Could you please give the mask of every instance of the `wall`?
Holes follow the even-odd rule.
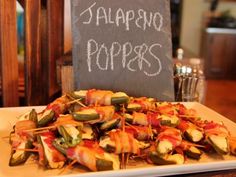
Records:
[[[210,5],[209,1],[205,0],[183,0],[182,22],[181,27],[181,34],[180,45],[185,49],[197,56],[201,55],[200,54],[201,34],[203,27],[203,14],[206,14],[207,11],[210,6]],[[236,2],[220,2],[217,9],[219,11],[223,11],[229,9],[231,10],[231,14],[236,17]]]

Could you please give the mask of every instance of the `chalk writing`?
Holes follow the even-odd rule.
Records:
[[[174,101],[173,73],[171,52],[170,13],[170,0],[71,0],[72,14],[73,54],[73,64],[75,84],[75,89],[89,89],[93,88],[124,91],[129,95],[138,96],[145,96],[159,99],[157,100]]]
[[[81,17],[82,15],[86,14],[87,11],[89,13],[89,17],[88,21],[83,21],[83,24],[90,24],[93,16],[92,9],[92,7],[96,5],[96,1],[95,3],[93,3],[90,7],[86,9],[81,13],[80,14]]]
[[[92,67],[96,66],[99,70],[113,70],[115,69],[114,60],[115,58],[121,62],[123,68],[128,70],[132,72],[141,71],[147,76],[150,77],[156,76],[160,74],[162,67],[161,62],[157,55],[152,51],[156,48],[161,48],[162,46],[161,44],[155,43],[149,46],[144,43],[140,45],[132,46],[132,44],[128,42],[123,44],[121,44],[118,42],[113,42],[110,46],[106,46],[104,43],[100,44],[95,40],[93,39],[89,39],[87,45],[87,61],[88,71],[92,73],[93,69]],[[152,59],[151,57],[145,58],[148,54],[152,56]],[[148,70],[151,68],[155,68],[154,72],[153,70]],[[135,53],[135,57],[130,57]],[[93,65],[93,60],[94,62],[97,65]],[[122,55],[121,57],[119,56]],[[146,66],[148,67],[143,67]]]
[[[84,17],[82,23],[86,25],[91,24],[95,21],[96,26],[98,26],[106,24],[114,25],[118,27],[122,24],[127,32],[131,29],[131,26],[139,28],[143,30],[144,31],[148,28],[152,28],[157,31],[161,31],[161,29],[163,25],[163,16],[158,12],[148,12],[143,9],[133,10],[125,10],[121,8],[116,9],[101,7],[103,6],[96,7],[97,2],[95,2],[83,11],[80,14],[81,17]],[[113,16],[111,15],[114,14]]]

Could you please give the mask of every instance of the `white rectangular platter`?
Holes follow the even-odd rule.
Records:
[[[82,173],[75,170],[60,176],[69,177],[95,177],[115,177],[129,177],[133,176],[137,177],[142,176],[164,176],[177,174],[181,174],[201,172],[221,170],[232,169],[236,169],[236,157],[232,156],[208,156],[204,155],[199,161],[192,160],[188,160],[186,164],[180,165],[146,166],[140,165],[129,169],[114,171],[96,172],[92,172]],[[11,177],[15,176],[19,177],[46,176],[57,176],[61,170],[45,170],[38,167],[37,163],[33,162],[28,163],[24,165],[15,167],[9,167],[8,163],[10,155],[10,146],[8,143],[8,139],[1,137],[8,136],[18,116],[27,111],[32,109],[32,107],[16,107],[14,108],[1,108],[0,111],[0,177]],[[218,122],[223,121],[233,136],[236,136],[236,124],[230,120],[217,113],[210,109],[198,103],[192,102],[194,103],[184,103],[187,107],[195,109],[202,118],[202,119],[211,120]],[[42,110],[45,107],[33,107],[38,111]]]

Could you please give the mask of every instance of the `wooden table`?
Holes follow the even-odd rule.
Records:
[[[205,105],[219,113],[235,122],[236,122],[236,80],[207,80],[207,85],[206,98]]]
[[[236,169],[234,170],[228,170],[218,171],[212,172],[196,173],[191,174],[179,175],[175,175],[175,177],[235,177],[236,175]]]

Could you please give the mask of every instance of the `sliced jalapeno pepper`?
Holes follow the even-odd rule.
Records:
[[[73,118],[78,121],[86,121],[95,120],[100,118],[100,116],[95,109],[89,108],[90,109],[86,109],[82,110],[72,113]]]
[[[123,104],[128,103],[129,99],[129,97],[123,92],[117,92],[113,94],[111,98],[111,103],[112,105],[119,104]]]
[[[120,122],[120,119],[114,119],[109,121],[108,121],[101,124],[100,129],[100,130],[105,131],[107,131],[117,127],[117,126]]]
[[[85,139],[90,140],[94,140],[96,137],[96,132],[94,130],[91,125],[87,124],[85,124],[82,129],[82,139],[84,140]]]
[[[73,147],[80,143],[82,138],[81,132],[74,126],[70,125],[62,125],[64,126],[59,126],[58,129],[59,133],[64,137],[66,143],[69,147]]]
[[[200,131],[196,129],[190,128],[188,128],[184,133],[184,137],[188,140],[195,143],[201,141],[203,137],[203,133]]]
[[[179,123],[179,118],[175,116],[170,116],[162,115],[160,119],[161,119],[160,124],[163,125],[172,127],[176,127]]]
[[[30,156],[30,152],[19,150],[13,150],[11,154],[11,156],[9,162],[9,166],[15,166],[25,163],[29,156]],[[22,141],[17,147],[17,148],[22,149],[28,149],[32,148],[32,142],[30,141]]]
[[[52,145],[60,152],[65,155],[67,155],[66,152],[66,151],[69,147],[64,138],[62,136],[61,138],[57,138],[53,140]]]
[[[69,95],[75,99],[81,99],[81,101],[84,101],[86,97],[87,91],[88,90],[81,90],[79,91],[74,91],[69,93]]]
[[[229,146],[227,138],[223,136],[211,135],[208,137],[208,141],[211,146],[212,144],[212,146],[215,150],[217,153],[222,154],[227,154],[229,151]]]
[[[72,148],[68,148],[68,147],[63,138],[59,138],[61,139],[55,139],[53,142],[53,146],[59,151],[70,158],[71,159],[77,159],[79,163],[89,168],[90,170],[95,171],[114,170],[118,170],[120,165],[119,159],[118,155],[110,154],[105,152],[101,155],[102,154],[97,154],[91,149],[87,147],[78,145],[78,146]],[[91,163],[91,158],[95,162],[94,167]],[[85,158],[84,159],[86,151],[87,152],[86,157],[88,158]]]
[[[142,107],[140,104],[136,103],[129,103],[127,106],[126,110],[129,112],[138,111],[139,111],[143,108]]]
[[[129,101],[129,97],[123,92],[115,92],[117,93],[113,93],[110,98],[110,103],[109,105],[124,104],[128,102]],[[76,91],[69,93],[70,96],[76,99],[81,99],[81,101],[85,101],[87,96],[87,92],[89,91],[86,90],[79,90],[81,91]],[[105,104],[107,105],[109,104]],[[105,91],[104,92],[105,94]]]
[[[157,146],[156,150],[158,154],[163,155],[167,154],[168,153],[173,150],[173,145],[170,141],[166,140],[161,140],[163,141],[159,141],[157,142]]]
[[[186,155],[190,158],[199,160],[202,154],[202,152],[197,148],[193,146],[191,146],[186,152],[185,150]]]
[[[97,158],[96,161],[96,165],[97,171],[114,170],[113,169],[113,162],[108,160],[102,159]]]
[[[31,120],[35,122],[37,125],[37,111],[36,113],[35,109],[32,109],[29,115],[29,120]]]
[[[109,136],[103,136],[105,137],[101,137],[99,144],[99,146],[103,148],[106,152],[113,153],[115,152],[116,148],[115,143],[112,141],[111,140]]]
[[[172,154],[167,154],[163,156],[160,156],[157,152],[153,151],[149,153],[149,158],[154,164],[158,165],[162,165],[177,164],[182,164],[184,163],[184,159],[183,155],[179,154],[175,154],[171,155]]]
[[[46,133],[43,135],[38,135],[37,138],[38,142],[42,147],[43,149],[43,153],[44,157],[42,162],[39,162],[45,167],[54,169],[63,167],[64,164],[66,160],[64,156],[55,148],[54,148],[53,144],[54,136],[53,137],[51,133]]]
[[[125,113],[124,115],[125,121],[132,124],[133,122],[133,116],[130,114]]]
[[[38,122],[38,127],[42,127],[45,126],[54,119],[54,115],[55,115],[54,111],[51,109],[47,109],[41,114],[39,114],[37,118]]]

